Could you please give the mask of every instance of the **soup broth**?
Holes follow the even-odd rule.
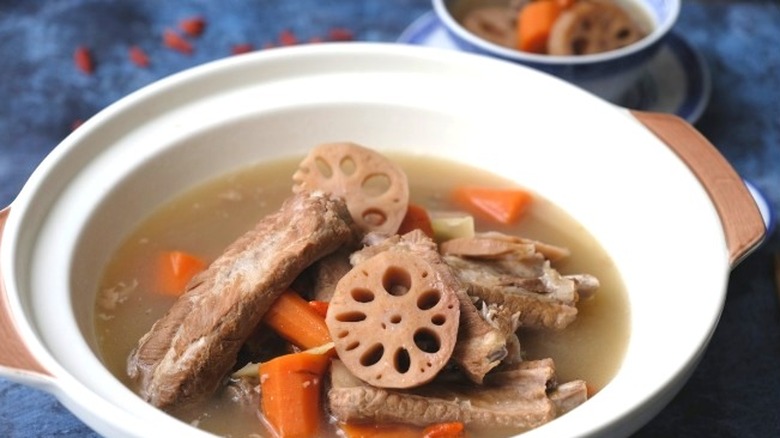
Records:
[[[206,183],[182,195],[156,211],[124,240],[104,269],[95,310],[95,326],[101,358],[109,370],[130,389],[137,390],[136,384],[127,377],[127,358],[138,341],[174,302],[175,298],[154,291],[154,266],[156,255],[165,250],[183,250],[200,256],[205,260],[214,260],[226,246],[266,215],[274,212],[291,193],[291,178],[300,160],[290,159],[247,168]],[[572,256],[554,266],[562,273],[589,273],[599,278],[600,286],[595,296],[578,304],[579,312],[576,322],[559,332],[521,332],[520,337],[525,359],[553,357],[559,382],[583,378],[595,391],[603,388],[617,372],[627,344],[629,327],[627,295],[614,264],[595,239],[576,221],[550,202],[537,196],[531,208],[515,226],[502,226],[475,218],[478,231],[496,230],[570,248]],[[398,155],[389,157],[404,169],[409,179],[411,201],[434,211],[452,211],[457,209],[449,200],[448,194],[453,187],[466,181],[473,185],[504,187],[516,184],[486,172],[437,158]],[[227,397],[216,396],[207,402],[175,414],[180,419],[216,434],[235,437],[246,436],[273,436],[264,426],[257,409],[248,409]],[[518,431],[492,431],[492,435],[505,436]],[[334,425],[324,425],[331,435],[337,437]],[[485,437],[484,431],[471,431]]]

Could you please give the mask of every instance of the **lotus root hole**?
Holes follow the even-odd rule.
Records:
[[[441,293],[437,290],[429,290],[420,294],[417,299],[417,307],[421,310],[425,311],[430,309],[434,307],[439,303],[441,299]]]
[[[402,319],[401,315],[395,314],[390,317],[389,321],[394,324],[399,324],[402,320]]]
[[[358,341],[354,341],[345,346],[345,350],[347,351],[351,351],[359,347],[360,346],[360,342]]]
[[[441,314],[436,314],[438,315],[434,315],[431,319],[431,323],[437,326],[441,326],[445,324],[446,322],[446,316]]]
[[[342,173],[348,176],[350,176],[354,174],[357,168],[355,160],[350,156],[345,156],[339,163],[339,167]]]
[[[430,329],[422,328],[416,331],[413,338],[416,346],[422,351],[428,353],[435,353],[440,350],[441,346],[439,335]]]
[[[386,174],[382,173],[376,173],[367,176],[362,182],[361,187],[364,194],[370,197],[377,197],[382,195],[388,191],[391,188],[392,184],[391,178]]]
[[[367,317],[365,313],[358,311],[346,311],[348,312],[343,312],[336,315],[335,319],[340,322],[346,322],[351,323],[364,321]]]
[[[320,157],[316,157],[314,161],[316,167],[321,176],[327,179],[331,178],[333,174],[333,170],[328,162],[324,159]]]
[[[366,349],[366,350],[360,357],[359,361],[362,366],[367,367],[371,366],[379,362],[382,358],[384,354],[384,347],[382,343],[377,343]]]
[[[337,335],[338,338],[341,339],[346,338],[349,334],[350,332],[346,330],[341,330]]]
[[[394,362],[394,366],[395,370],[401,374],[408,372],[411,366],[411,359],[408,351],[404,348],[400,348],[395,352]]]
[[[394,296],[403,296],[409,291],[412,285],[412,282],[410,274],[406,269],[394,266],[390,266],[386,270],[382,279],[382,284],[386,292]]]
[[[379,227],[386,222],[387,216],[385,212],[380,210],[376,208],[370,208],[363,212],[362,217],[363,221],[371,227]]]
[[[353,300],[359,303],[369,303],[373,301],[375,297],[373,292],[367,289],[363,288],[356,288],[351,291],[351,296]]]

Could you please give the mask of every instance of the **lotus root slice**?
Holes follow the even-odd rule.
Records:
[[[454,292],[443,287],[430,263],[412,253],[385,251],[357,265],[339,281],[329,306],[326,322],[340,359],[355,376],[374,386],[389,388],[410,388],[429,382],[445,366],[453,351],[456,342],[460,313],[459,302]]]
[[[409,200],[409,190],[406,174],[394,163],[374,150],[352,143],[333,143],[320,145],[312,149],[300,164],[293,176],[293,191],[297,193],[303,190],[319,190],[344,198],[351,215],[360,228],[367,232],[374,231],[389,235],[395,234],[406,213]]]
[[[548,44],[548,52],[552,55],[583,55],[604,52],[617,49],[631,44],[644,37],[646,33],[630,14],[617,5],[597,0],[581,0],[560,14],[550,33]]]

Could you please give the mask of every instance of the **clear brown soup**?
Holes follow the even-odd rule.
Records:
[[[296,158],[256,166],[215,179],[191,190],[157,210],[128,236],[115,252],[106,267],[99,288],[94,321],[101,357],[107,368],[128,387],[135,390],[135,385],[126,375],[127,357],[138,341],[172,304],[175,299],[152,291],[155,254],[162,250],[182,249],[212,261],[231,242],[250,228],[265,215],[275,211],[291,192],[291,177],[300,159]],[[553,357],[560,382],[584,378],[595,391],[603,388],[616,373],[623,357],[629,335],[629,315],[627,297],[622,281],[611,259],[588,232],[570,216],[547,200],[537,197],[532,208],[516,226],[501,226],[477,220],[477,230],[495,230],[524,236],[569,248],[573,256],[555,266],[563,273],[590,273],[600,279],[601,287],[592,299],[579,303],[579,318],[567,329],[558,333],[524,332],[519,335],[527,358]],[[448,203],[448,192],[457,184],[496,186],[510,186],[515,184],[486,172],[437,158],[398,155],[389,157],[402,166],[408,175],[412,200],[433,210],[450,211],[457,208]],[[179,414],[180,419],[216,434],[235,437],[269,436],[256,409],[245,409],[228,399],[215,399],[196,410]],[[518,431],[492,431],[489,435],[506,436]],[[486,431],[471,431],[479,436],[485,436]]]

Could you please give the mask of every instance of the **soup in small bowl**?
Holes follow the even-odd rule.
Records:
[[[645,67],[652,61],[677,19],[680,7],[678,0],[433,0],[434,11],[452,39],[460,49],[523,64],[554,75],[577,85],[609,101],[617,102],[635,82]]]

